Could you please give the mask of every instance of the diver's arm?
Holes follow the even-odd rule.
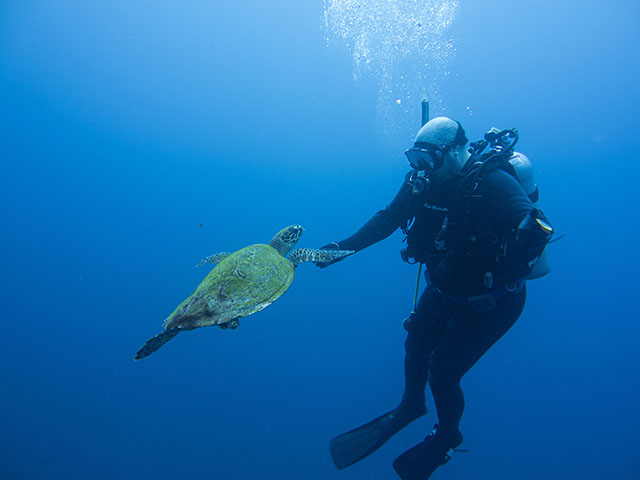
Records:
[[[379,211],[371,218],[354,234],[338,242],[334,242],[342,250],[352,250],[357,252],[388,237],[411,217],[413,201],[410,186],[404,182],[396,196],[387,207]]]
[[[411,193],[411,187],[406,183],[404,183],[393,200],[385,209],[379,211],[370,219],[354,234],[344,239],[337,242],[332,242],[322,247],[322,249],[343,250],[350,250],[357,252],[390,236],[395,230],[406,222],[411,216],[416,203],[416,198]],[[332,262],[316,263],[322,269],[347,257],[343,257]]]

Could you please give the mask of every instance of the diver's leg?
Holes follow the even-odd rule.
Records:
[[[464,395],[458,379],[450,379],[442,372],[438,370],[437,366],[430,362],[429,369],[431,374],[429,378],[429,383],[436,407],[438,419],[438,432],[440,437],[452,438],[456,436],[459,430],[459,423],[464,410]]]
[[[434,431],[422,442],[400,455],[394,462],[393,467],[397,474],[404,480],[427,480],[435,470],[449,460],[448,452],[462,443],[462,435],[459,429],[459,424],[464,408],[464,396],[459,382],[463,376],[492,345],[508,331],[518,318],[523,308],[526,295],[524,291],[504,298],[493,311],[485,312],[476,312],[467,307],[461,308],[449,322],[429,361],[429,383],[435,402],[439,422]]]
[[[521,292],[509,295],[501,300],[495,309],[487,312],[476,312],[467,306],[453,318],[431,356],[429,366],[431,374],[429,382],[435,400],[439,423],[439,432],[444,436],[452,437],[457,435],[458,427],[464,408],[464,397],[459,381],[479,359],[514,325],[521,313],[525,302],[526,294],[524,288]]]
[[[405,344],[405,359],[404,363],[405,383],[405,388],[402,401],[398,408],[410,410],[423,408],[425,403],[425,391],[428,375],[428,363],[431,355],[442,335],[449,319],[453,314],[452,310],[445,308],[445,304],[440,294],[432,288],[427,288],[421,296],[416,309],[405,323],[405,328],[408,332]]]

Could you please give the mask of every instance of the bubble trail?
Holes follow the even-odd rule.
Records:
[[[370,79],[375,80],[378,91],[377,110],[385,134],[397,127],[404,127],[409,120],[412,130],[419,116],[420,98],[428,96],[436,113],[443,110],[442,83],[449,74],[448,68],[455,51],[455,41],[447,35],[459,7],[459,0],[324,0],[325,34],[328,47],[340,42],[353,53],[353,74],[356,85],[363,85]]]

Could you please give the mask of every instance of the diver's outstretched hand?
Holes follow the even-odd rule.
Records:
[[[315,262],[314,264],[318,267],[323,269],[346,258],[349,255],[347,255],[328,262]],[[319,248],[321,250],[341,250],[340,246],[338,242],[332,242]]]

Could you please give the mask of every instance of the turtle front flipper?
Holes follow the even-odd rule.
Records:
[[[135,355],[134,360],[139,360],[146,357],[150,355],[156,351],[166,343],[180,333],[180,328],[170,328],[148,340],[139,350]]]
[[[352,250],[331,250],[327,249],[323,250],[303,248],[293,250],[288,257],[288,258],[295,267],[300,263],[309,261],[314,262],[330,262],[347,256],[356,252]]]
[[[208,263],[213,264],[217,263],[219,262],[231,254],[228,252],[221,252],[206,257],[204,258],[193,267],[198,267]]]

